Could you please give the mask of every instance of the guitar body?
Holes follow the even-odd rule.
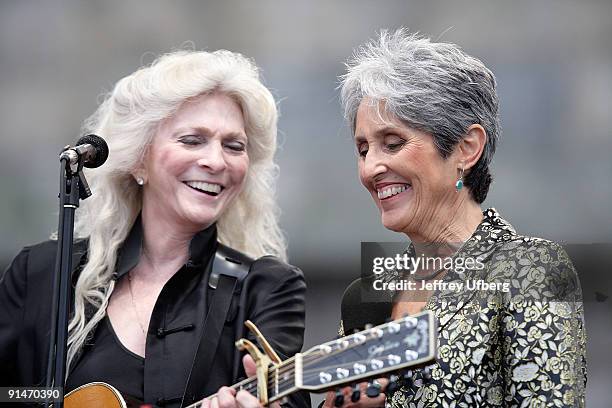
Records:
[[[66,395],[64,399],[64,408],[124,408],[139,407],[140,402],[130,398],[125,399],[117,389],[110,385],[102,382],[96,382],[83,385],[75,389]]]

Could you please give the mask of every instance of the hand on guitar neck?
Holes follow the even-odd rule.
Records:
[[[337,392],[330,391],[326,393],[326,398],[322,408],[332,408],[340,406],[343,408],[378,408],[384,406],[386,396],[384,392],[389,382],[388,378],[380,378],[375,381],[380,387],[380,393],[376,396],[369,396],[367,392],[367,387],[372,385],[372,383],[364,382],[358,384],[359,390],[359,399],[356,398],[356,389],[353,387],[345,387]],[[217,393],[215,398],[211,399],[204,399],[200,408],[264,408],[259,400],[246,390],[236,391],[236,389],[225,386],[220,388]],[[256,367],[255,363],[250,355],[243,356],[243,364],[246,374],[250,377],[256,375]],[[275,402],[269,405],[272,408],[280,408],[280,402]],[[342,403],[337,405],[339,394],[342,394]]]
[[[251,377],[231,387],[222,387],[217,394],[208,397],[193,407],[216,408],[249,408],[262,407],[264,402],[271,401],[270,407],[279,408],[278,400],[297,391],[328,392],[323,408],[341,407],[346,408],[372,408],[384,406],[386,395],[394,392],[402,381],[412,381],[414,373],[411,369],[419,370],[423,368],[421,375],[425,381],[429,378],[430,367],[425,367],[436,361],[436,322],[432,312],[426,311],[413,316],[409,316],[315,346],[288,359],[268,367],[259,375],[254,361],[250,354],[243,358],[245,372]]]
[[[246,390],[236,391],[236,389],[228,387],[221,387],[214,398],[202,400],[201,408],[263,408],[263,407],[258,398],[254,396]],[[243,357],[243,365],[247,376],[251,377],[256,375],[256,365],[252,357],[248,354]],[[280,408],[280,402],[273,402],[268,406],[272,408]]]

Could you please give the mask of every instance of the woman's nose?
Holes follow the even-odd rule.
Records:
[[[364,159],[364,175],[368,178],[373,179],[382,174],[387,170],[387,168],[382,156],[375,149],[371,149],[366,155]]]
[[[216,173],[224,170],[227,166],[223,150],[223,146],[218,143],[210,143],[207,148],[202,151],[202,155],[197,161],[198,166],[206,168],[211,172]]]

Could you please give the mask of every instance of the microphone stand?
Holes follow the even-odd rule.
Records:
[[[54,402],[48,397],[45,402],[45,407],[49,407],[52,402],[55,408],[63,408],[64,390],[68,333],[68,323],[70,314],[72,261],[75,212],[79,205],[79,199],[85,199],[92,194],[83,173],[83,160],[79,155],[71,152],[68,145],[60,156],[60,176],[58,242],[55,269],[53,288],[50,341],[45,386],[49,388],[54,387],[59,388],[59,399]]]

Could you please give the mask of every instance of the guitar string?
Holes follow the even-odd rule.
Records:
[[[279,380],[279,376],[295,369],[295,360],[284,364],[281,361],[281,367],[275,368],[273,367],[268,370],[268,378],[267,385],[270,390],[273,386],[275,392],[277,387],[280,391],[281,387],[292,383],[295,387],[295,378],[287,380],[284,375],[282,380]],[[341,349],[339,348],[328,354],[321,354],[321,350],[315,350],[311,355],[303,355],[302,364],[307,363],[311,363],[314,361],[332,357],[354,348],[349,346],[345,349]],[[235,389],[244,389],[252,393],[252,392],[257,390],[257,377],[252,377],[232,386]],[[375,338],[373,335],[371,337],[358,345],[363,344]],[[338,366],[330,366],[325,368],[332,368]],[[193,405],[194,408],[201,406],[199,405]],[[308,372],[303,370],[302,375]],[[418,317],[413,316],[413,320],[415,317],[418,321]],[[368,360],[359,360],[360,362]],[[207,398],[215,397],[213,396]]]
[[[245,390],[257,396],[257,377],[251,377],[231,386],[231,388]],[[315,350],[312,354],[306,356],[301,362],[311,362],[321,358],[322,357],[330,356],[332,354],[323,355],[319,350]],[[274,374],[274,367],[268,370],[268,390],[276,386],[276,375]],[[278,372],[278,374],[284,374],[295,369],[295,361],[292,361],[285,364]],[[279,391],[281,387],[292,383],[295,387],[295,381],[288,380],[283,379],[278,381],[278,385]],[[197,403],[188,407],[189,408],[194,408],[201,407],[201,403]],[[213,399],[217,393],[205,398]],[[326,368],[330,368],[335,366],[324,367]],[[344,349],[339,351],[345,351]],[[295,379],[295,375],[293,379]]]
[[[363,358],[358,360],[354,360],[350,362],[338,365],[339,364],[335,364],[314,369],[306,369],[302,371],[303,378],[313,374],[313,372],[322,371],[327,371],[339,368],[343,368],[350,369],[352,364],[353,366],[357,363],[367,364],[369,358]],[[280,389],[290,384],[295,384],[294,379],[287,380],[283,378],[278,380],[278,388]],[[276,385],[275,379],[273,375],[270,375],[273,371],[269,372],[269,378],[268,382],[269,388]],[[392,371],[394,367],[390,366],[387,366],[386,370]],[[406,366],[397,369],[402,369],[410,366]],[[315,358],[311,360],[317,360]]]
[[[314,362],[318,360],[320,361],[329,358],[334,357],[342,353],[347,351],[354,350],[356,346],[366,343],[376,337],[372,336],[364,342],[357,344],[350,345],[344,349],[339,348],[328,354],[324,354],[319,350],[315,350],[311,355],[303,356],[302,363],[310,363]],[[287,364],[287,367],[281,367],[281,370],[279,370],[279,374],[285,372],[294,368],[294,364]]]
[[[358,344],[349,345],[347,348],[343,349],[338,348],[330,353],[324,354],[319,350],[314,350],[311,354],[307,355],[302,355],[302,362],[309,362],[309,363],[318,359],[327,358],[335,356],[349,350],[354,349],[354,347],[368,342],[376,338],[377,336],[371,333],[366,340]],[[279,374],[293,369],[292,364],[294,365],[294,362],[284,365],[280,369]]]
[[[251,378],[245,380],[231,387],[237,389],[243,389],[257,396],[257,381],[256,377],[251,377]],[[276,385],[274,381],[270,375],[268,382],[268,389],[272,389],[272,386]],[[279,390],[281,387],[281,382],[283,386],[291,383],[291,381],[279,381]],[[274,389],[274,394],[269,397],[273,399],[279,394],[287,390],[279,391],[277,394]],[[337,364],[336,365],[320,368],[323,370],[327,370],[334,367],[338,368]],[[345,367],[350,366],[351,363],[355,364],[355,360],[353,362],[342,365],[340,367]],[[309,371],[304,371],[303,375],[307,376]],[[367,361],[367,359],[362,359],[357,362],[363,362]],[[397,369],[404,369],[410,366],[405,366]],[[386,371],[390,371],[392,367],[388,367]],[[294,365],[292,361],[288,366]],[[273,368],[269,372],[269,373],[274,370]],[[293,381],[293,387],[295,384]],[[214,395],[210,397],[208,398],[214,397]]]
[[[233,386],[233,388],[238,388],[243,389],[257,396],[257,389],[256,378],[251,378],[247,380],[249,381],[239,383]],[[325,370],[335,367],[339,368],[335,365],[333,366],[328,366],[320,369]],[[339,367],[348,367],[349,367],[351,363],[347,363]],[[384,371],[392,371],[393,367],[389,367]],[[278,394],[272,395],[269,397],[272,399],[277,395],[281,393],[280,391]],[[405,369],[410,366],[405,366],[397,369]],[[357,362],[363,362],[368,361],[363,359]],[[270,381],[268,381],[268,388],[270,388]],[[308,375],[306,370],[304,374]],[[346,379],[350,382],[351,380]]]
[[[324,354],[319,350],[315,350],[309,355],[303,355],[302,358],[303,363],[307,362],[310,363],[318,359],[322,359],[332,357],[352,349],[356,346],[367,343],[367,342],[377,338],[377,336],[371,333],[368,334],[370,335],[366,335],[366,340],[358,344],[349,345],[348,347],[344,349],[338,348],[330,353]],[[294,368],[294,362],[292,361],[291,363],[284,365],[280,368],[279,374],[285,372]],[[355,335],[351,335],[350,337]],[[291,366],[293,363],[293,367]]]
[[[268,370],[268,380],[267,382],[268,388],[276,387],[280,388],[292,383],[295,385],[294,377],[293,379],[280,378],[280,374],[284,374],[295,369],[295,362],[293,361],[286,364],[281,364],[282,366],[276,369],[273,367]],[[314,361],[332,357],[354,348],[355,344],[353,347],[348,347],[345,349],[339,349],[339,348],[328,354],[321,354],[321,350],[315,350],[312,354],[303,356],[302,363],[312,363]],[[246,383],[239,383],[235,385],[235,388],[240,387],[243,389],[249,388],[249,392],[253,387],[257,388],[257,381],[256,377],[250,377]],[[370,338],[360,344],[364,343],[375,338],[375,336],[368,336]],[[337,366],[324,367],[327,369],[332,368]],[[366,360],[359,360],[360,363]],[[307,371],[303,371],[303,373],[307,373]],[[352,362],[354,365],[355,361]]]
[[[302,363],[308,364],[320,360],[336,356],[344,352],[354,349],[355,344],[353,347],[349,347],[345,349],[337,349],[328,354],[322,354],[320,350],[315,350],[312,354],[303,356]],[[293,361],[281,367],[277,372],[279,377],[281,374],[285,374],[289,371],[293,371],[295,367],[294,361]],[[269,377],[268,382],[268,386],[276,386],[276,381],[273,366],[268,373]],[[293,379],[286,380],[285,378],[279,378],[278,383],[279,388],[293,382],[294,383]],[[367,361],[363,359],[358,361],[353,361],[352,363]],[[256,382],[256,378],[250,381]],[[365,341],[371,340],[375,337],[373,337]],[[324,367],[327,369],[331,367]]]
[[[272,402],[281,398],[275,398],[281,394],[294,387],[295,387],[294,375],[292,379],[286,380],[279,380],[277,385],[274,376],[269,376],[267,384],[268,388],[268,391],[272,390],[271,396],[269,394],[269,398]],[[252,377],[231,387],[237,390],[244,390],[256,396],[258,395],[258,386],[256,377]],[[412,365],[404,365],[403,367],[397,368],[388,366],[383,372],[393,371],[393,369],[402,370],[410,368]],[[330,369],[339,368],[336,364],[318,369],[324,371]],[[309,371],[303,371],[302,375],[305,377],[312,375],[312,371],[318,371],[316,370],[311,370]],[[191,405],[187,408],[194,408],[201,407],[200,403],[193,405]],[[355,379],[350,379],[346,378],[347,382],[355,381]],[[351,363],[347,363],[344,367],[350,367]],[[215,394],[206,398],[213,398],[217,395]],[[363,360],[359,360],[359,362],[366,362],[367,359]],[[419,365],[424,364],[424,362],[423,362],[413,365]],[[368,376],[360,378],[365,380]],[[278,393],[276,391],[278,386]],[[339,386],[337,383],[335,386]],[[289,363],[287,366],[290,367]]]
[[[354,350],[354,344],[353,347],[349,347],[345,349],[338,349],[331,353],[327,354],[321,354],[320,350],[316,350],[317,355],[313,354],[306,359],[303,359],[303,364],[307,364],[317,360],[322,360],[327,358],[336,356],[341,353],[352,349]],[[360,363],[366,363],[370,359],[368,358],[356,361],[354,360],[339,367],[337,364],[330,366],[319,368],[313,371],[319,370],[324,371],[335,368],[341,368],[350,367],[351,364]],[[281,385],[286,385],[288,381],[279,381],[279,389]],[[302,374],[303,376],[307,375],[308,371],[303,369]],[[410,367],[411,365],[402,367],[405,368]],[[372,340],[371,338],[365,341]]]
[[[289,388],[295,386],[295,377],[287,379],[281,376],[282,374],[286,374],[294,371],[295,367],[295,361],[291,361],[276,370],[272,366],[268,371],[268,382],[267,380],[268,389],[272,389],[274,392],[278,383],[279,394],[286,389],[280,390],[290,384]],[[257,377],[251,377],[232,387],[238,389],[245,389],[250,392],[251,392],[257,389]],[[310,355],[308,360],[311,360]],[[277,371],[277,374],[274,372]]]

